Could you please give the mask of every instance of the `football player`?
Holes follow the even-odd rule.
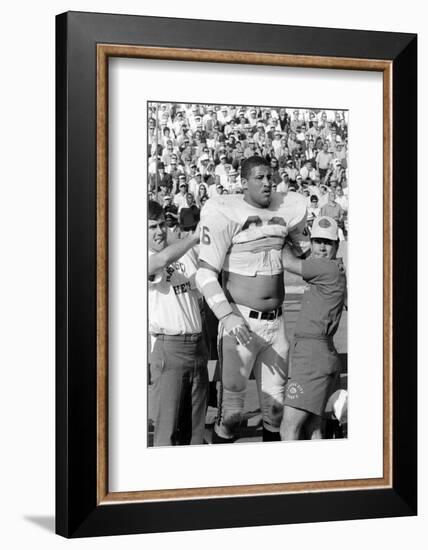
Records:
[[[247,384],[252,369],[256,379],[263,420],[263,441],[278,441],[283,408],[284,391],[287,380],[287,364],[288,344],[282,307],[284,292],[282,250],[286,239],[290,241],[298,256],[304,255],[309,248],[306,226],[306,203],[302,196],[293,192],[286,194],[272,193],[271,164],[259,155],[243,160],[240,177],[245,194],[214,197],[207,202],[201,214],[200,253],[197,283],[209,306],[220,321],[218,334],[221,381],[218,419],[214,429],[213,443],[233,443],[242,417]],[[222,273],[222,285],[218,282]]]

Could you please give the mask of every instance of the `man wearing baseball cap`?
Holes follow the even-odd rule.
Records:
[[[174,197],[173,202],[177,207],[178,208],[178,212],[180,212],[181,208],[182,208],[188,205],[187,204],[186,195],[188,190],[185,176],[180,176],[179,181],[179,190]]]
[[[338,327],[346,300],[346,278],[345,269],[341,258],[336,258],[339,243],[337,222],[328,216],[318,216],[313,222],[311,238],[311,257],[306,260],[298,260],[287,245],[284,250],[284,265],[287,271],[301,276],[309,286],[303,296],[301,309],[295,327],[294,343],[291,347],[289,379],[285,390],[284,413],[280,431],[282,440],[295,440],[300,439],[303,427],[306,439],[322,439],[321,423],[327,401],[334,390],[340,370],[340,359],[334,346],[333,339]]]

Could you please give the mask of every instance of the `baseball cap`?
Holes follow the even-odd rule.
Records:
[[[321,216],[314,219],[311,234],[311,238],[319,238],[328,239],[334,241],[338,240],[338,228],[337,224],[333,218],[326,216]]]

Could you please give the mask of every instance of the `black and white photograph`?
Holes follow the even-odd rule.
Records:
[[[147,101],[147,206],[148,380],[147,443],[148,447],[215,444],[235,444],[348,438],[348,336],[347,269],[350,232],[348,221],[350,184],[348,142],[350,113],[347,109],[280,105],[249,105]]]
[[[423,3],[359,2],[213,2],[83,2],[6,2],[2,13],[4,49],[2,99],[2,300],[2,493],[0,546],[5,549],[60,550],[73,543],[81,550],[168,548],[175,550],[262,549],[270,545],[322,550],[340,546],[352,550],[381,545],[389,550],[423,549],[428,525],[428,478],[423,471],[427,449],[426,349],[426,236],[423,139],[428,123],[422,90],[427,76],[428,35]]]

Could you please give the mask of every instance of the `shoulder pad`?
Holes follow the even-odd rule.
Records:
[[[274,193],[269,209],[280,212],[284,215],[286,220],[293,220],[295,224],[304,219],[307,212],[307,204],[305,198],[297,192],[288,192],[287,194],[281,193]]]
[[[221,215],[232,220],[236,219],[237,213],[243,208],[243,195],[240,194],[236,195],[221,195],[210,198],[205,204],[201,214],[204,217],[214,215]]]

